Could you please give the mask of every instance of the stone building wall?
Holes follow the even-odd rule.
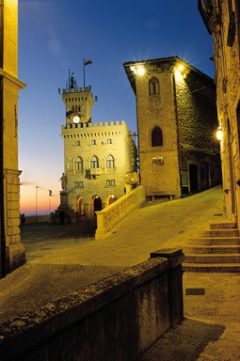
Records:
[[[177,116],[180,152],[181,153],[180,164],[182,180],[182,189],[183,193],[189,193],[206,189],[217,184],[221,181],[221,174],[219,152],[219,143],[215,136],[218,124],[215,100],[216,96],[215,86],[213,80],[206,75],[195,69],[186,69],[184,76],[179,75],[175,76],[176,92]]]
[[[20,217],[19,192],[20,192],[19,181],[20,172],[18,169],[18,96],[19,90],[25,86],[24,84],[17,79],[18,49],[18,1],[4,0],[2,5],[3,17],[1,17],[1,28],[3,32],[3,41],[1,51],[3,56],[2,63],[2,68],[0,68],[0,74],[2,86],[1,91],[2,114],[3,130],[3,189],[4,199],[0,201],[4,202],[2,210],[4,222],[0,227],[4,227],[4,231],[1,236],[1,243],[4,238],[5,249],[1,248],[3,263],[1,267],[3,273],[10,271],[24,263],[25,259],[24,247],[20,241],[20,229],[19,231]]]
[[[181,193],[180,186],[178,148],[177,132],[172,73],[170,69],[157,67],[149,67],[146,75],[141,78],[136,78],[136,88],[138,123],[138,136],[140,167],[141,182],[146,191],[146,196],[157,196],[162,193],[173,194],[179,197]],[[151,140],[151,132],[155,126],[161,127],[163,138],[163,146],[152,147]],[[149,81],[153,76],[159,80],[159,84],[160,90],[158,95],[149,96],[148,91],[148,85]],[[159,157],[163,157],[163,162],[159,162]]]
[[[148,60],[134,63],[130,62],[124,64],[127,74],[136,96],[137,117],[141,183],[146,188],[146,197],[151,197],[167,195],[181,197],[183,193],[191,193],[200,191],[220,182],[219,159],[219,145],[214,137],[218,125],[217,120],[215,101],[215,87],[212,79],[177,57]],[[161,128],[163,141],[159,147],[152,143],[152,130],[157,126]],[[156,94],[152,94],[151,82],[157,83],[155,90],[159,90]],[[214,169],[218,169],[217,173],[213,176]]]
[[[179,132],[179,141],[181,146],[186,144],[193,147],[211,150],[215,149],[219,152],[219,146],[215,136],[215,132],[218,125],[215,101],[216,94],[213,80],[202,74],[191,71],[187,73],[185,78],[176,80],[177,113]]]
[[[131,153],[133,145],[131,135],[124,121],[120,122],[90,123],[83,126],[80,124],[63,126],[62,133],[64,139],[65,171],[67,182],[68,204],[71,209],[83,215],[90,216],[94,216],[94,201],[96,197],[100,197],[103,208],[108,205],[111,200],[120,198],[125,192],[125,173],[133,171],[134,161],[131,156]],[[80,156],[83,162],[83,167],[80,171],[76,170],[75,161]],[[99,168],[91,168],[91,158],[94,156],[98,157]],[[106,162],[109,155],[113,157],[114,164],[112,168],[108,168]]]
[[[199,9],[208,31],[213,37],[214,58],[215,68],[215,74],[217,89],[217,107],[219,123],[223,131],[223,138],[221,142],[221,153],[224,195],[226,214],[230,219],[239,221],[240,205],[240,165],[239,142],[240,117],[239,113],[240,105],[240,27],[240,5],[238,0],[215,0],[206,5],[200,0],[199,1]]]

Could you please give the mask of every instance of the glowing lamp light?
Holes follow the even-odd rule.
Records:
[[[176,65],[174,69],[175,76],[176,80],[180,80],[184,79],[185,75],[186,75],[185,72],[186,68],[184,64],[183,64],[180,63]]]
[[[223,138],[223,132],[222,127],[218,127],[217,131],[216,132],[216,136],[217,140],[221,141]]]
[[[131,71],[133,71],[134,74],[140,77],[144,76],[146,72],[146,70],[144,66],[140,65],[138,66],[132,66],[130,67]]]
[[[177,68],[176,69],[180,72],[182,73],[185,69],[185,66],[182,64],[178,64]]]

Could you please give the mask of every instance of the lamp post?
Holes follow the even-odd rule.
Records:
[[[49,193],[49,220],[50,222],[51,208],[51,202],[52,190],[49,189],[48,191]]]
[[[40,187],[36,186],[34,187],[36,188],[35,199],[36,213],[36,223],[38,223],[38,188]]]

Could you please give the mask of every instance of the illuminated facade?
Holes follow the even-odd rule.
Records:
[[[62,98],[66,107],[66,124],[62,126],[62,135],[64,142],[64,173],[62,177],[61,210],[70,215],[72,222],[82,216],[93,217],[96,211],[100,210],[110,204],[130,190],[131,186],[127,174],[134,170],[135,162],[135,148],[132,136],[124,121],[106,122],[92,123],[91,117],[92,107],[94,103],[94,98],[90,87],[79,88],[75,79],[73,76],[69,76],[66,88],[62,90]],[[71,211],[69,214],[68,207]]]
[[[134,62],[128,62],[123,65],[136,96],[138,132],[138,140],[141,184],[145,186],[147,198],[160,197],[166,195],[172,197],[180,197],[184,194],[198,192],[219,183],[220,177],[219,144],[213,136],[218,125],[215,106],[215,87],[212,79],[195,68],[177,57],[164,58]]]
[[[221,142],[221,153],[223,180],[223,184],[226,212],[227,216],[231,219],[240,221],[240,153],[239,149],[240,145],[240,51],[240,5],[239,0],[203,0],[199,2],[199,9],[208,31],[213,36],[214,50],[215,74],[217,89],[217,106],[219,125],[222,129],[223,138]]]
[[[0,187],[1,191],[1,211],[0,209],[1,217],[1,264],[1,276],[25,263],[25,255],[24,248],[20,240],[20,232],[19,228],[20,222],[19,191],[20,193],[19,182],[20,171],[18,169],[18,94],[20,89],[24,87],[24,84],[18,80],[18,0],[2,0],[0,8],[0,25],[1,29],[0,46],[0,106],[1,118],[0,122],[1,126],[1,165],[1,183]]]

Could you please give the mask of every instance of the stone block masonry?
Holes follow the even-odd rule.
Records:
[[[62,360],[66,361],[75,360],[102,361],[132,361],[139,360],[143,352],[155,342],[168,328],[181,322],[183,315],[175,312],[172,305],[178,309],[182,308],[182,295],[181,282],[182,270],[181,266],[182,258],[182,251],[173,251],[173,256],[169,250],[165,253],[161,251],[161,257],[154,258],[111,276],[81,291],[73,293],[43,306],[34,313],[23,314],[9,322],[0,325],[0,359],[6,361],[49,361]],[[172,282],[171,273],[178,271],[177,281]]]

